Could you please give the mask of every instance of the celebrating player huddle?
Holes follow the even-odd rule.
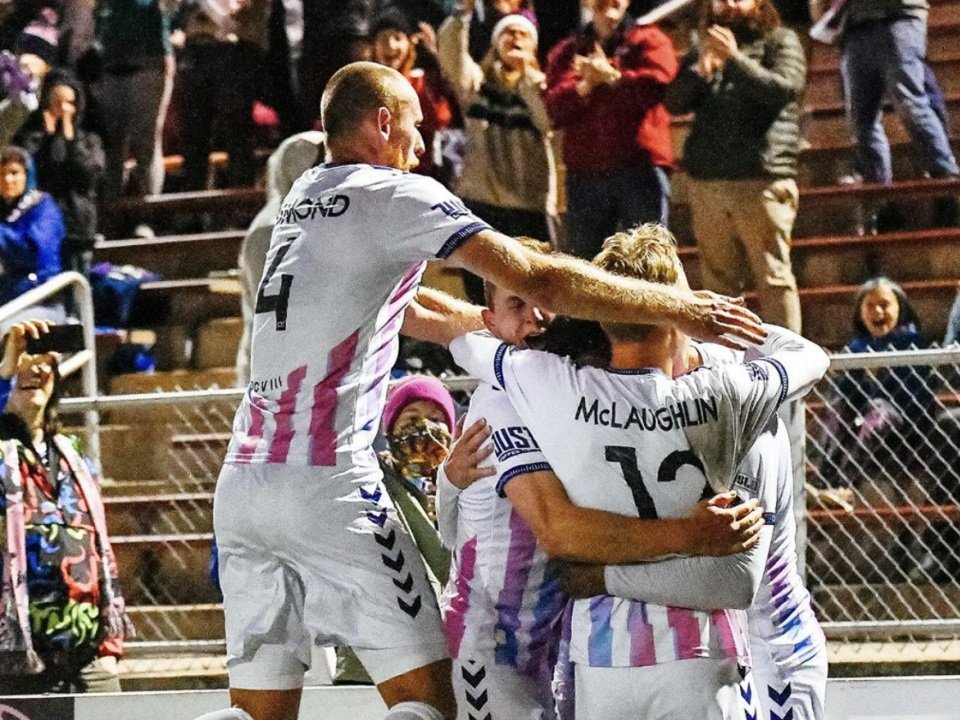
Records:
[[[363,662],[395,720],[566,718],[727,718],[758,717],[757,698],[778,695],[777,717],[822,717],[823,643],[790,555],[789,464],[776,436],[776,410],[806,392],[827,369],[823,351],[791,332],[761,325],[739,302],[688,289],[667,231],[648,226],[612,239],[595,265],[539,251],[490,229],[433,179],[407,173],[423,150],[418,99],[399,73],[370,63],[354,63],[333,76],[322,101],[329,162],[306,172],[293,187],[275,228],[257,300],[250,385],[238,411],[215,502],[233,709],[209,718],[295,720],[311,644],[349,645]],[[458,362],[482,380],[469,414],[488,421],[497,455],[495,475],[479,467],[486,426],[473,423],[452,460],[437,492],[441,529],[454,549],[454,570],[442,601],[444,625],[416,548],[397,517],[372,449],[401,332],[450,345]],[[601,322],[612,346],[604,368],[523,347],[553,316],[540,309]],[[489,281],[487,311],[417,287],[430,258],[466,268]],[[738,347],[760,343],[757,360],[711,363],[683,375],[692,359],[706,359],[713,349],[689,350],[687,335]],[[762,689],[751,685],[746,609],[759,589],[764,607],[752,633],[768,642]],[[581,597],[568,606],[552,556],[592,564],[571,569],[566,582]],[[800,682],[788,673],[796,666],[814,667]],[[485,326],[501,338],[471,333]]]

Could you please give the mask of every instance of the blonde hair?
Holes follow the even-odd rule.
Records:
[[[606,239],[600,252],[593,260],[594,265],[612,274],[658,284],[675,285],[682,275],[675,237],[665,226],[655,223],[647,223],[618,233]],[[604,323],[603,328],[612,339],[641,341],[646,339],[654,325]]]

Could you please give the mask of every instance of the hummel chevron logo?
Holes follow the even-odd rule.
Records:
[[[408,593],[412,590],[414,583],[412,576],[412,574],[408,572],[406,578],[402,583],[394,578],[392,582],[394,585],[404,593]]]
[[[778,693],[772,686],[768,686],[768,694],[771,700],[773,700],[778,705],[783,706],[790,697],[792,691],[792,687],[790,683],[787,683],[782,693]]]
[[[492,720],[492,717],[490,713],[487,713],[483,718],[479,718],[472,715],[473,714],[468,714],[468,719],[471,720]]]
[[[420,596],[414,598],[413,602],[409,603],[405,602],[402,598],[397,597],[398,606],[408,615],[413,618],[417,616],[421,608],[422,604]]]
[[[392,529],[387,537],[378,534],[374,534],[374,538],[376,542],[388,550],[392,550],[394,546],[396,538],[396,531]]]
[[[405,559],[401,549],[396,559],[392,559],[386,555],[381,555],[383,564],[392,570],[399,573],[404,565]]]
[[[369,493],[361,487],[359,490],[360,495],[363,499],[374,503],[378,503],[382,497],[382,492],[380,487],[377,485],[373,493]]]
[[[386,510],[383,510],[379,513],[367,512],[366,515],[369,520],[377,525],[383,529],[387,519],[387,514]]]
[[[748,673],[748,669],[746,666],[740,665],[738,664],[737,668],[740,676],[742,680],[746,678],[746,676]]]
[[[791,708],[781,717],[771,710],[771,720],[793,720],[794,715],[793,712],[793,708]]]
[[[474,673],[469,672],[466,667],[462,667],[462,676],[466,683],[475,689],[485,678],[485,667],[481,665],[479,669]]]
[[[468,692],[464,693],[469,704],[477,711],[481,711],[488,701],[488,694],[486,689],[475,698]]]
[[[745,686],[741,685],[740,689],[740,693],[745,702],[750,703],[752,700],[753,689],[751,683],[746,683]]]
[[[757,714],[755,713],[751,714],[750,712],[745,710],[744,712],[745,714],[745,720],[757,720]]]

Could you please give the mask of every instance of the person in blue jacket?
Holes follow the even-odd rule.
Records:
[[[30,179],[31,161],[29,154],[20,148],[9,146],[0,150],[0,305],[5,304],[61,272],[61,245],[66,232],[62,213],[51,196],[34,188]]]

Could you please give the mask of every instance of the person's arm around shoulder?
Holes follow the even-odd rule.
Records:
[[[421,286],[416,297],[405,310],[401,333],[407,336],[447,346],[456,338],[470,332],[482,329],[481,308],[447,294],[441,291]]]
[[[448,258],[451,264],[464,268],[537,305],[557,313],[585,319],[629,323],[672,324],[692,337],[728,345],[739,340],[749,343],[759,341],[764,335],[757,317],[740,303],[709,292],[692,292],[672,287],[611,275],[582,260],[562,255],[545,255],[529,252],[512,238],[491,230],[481,230],[458,246]]]

